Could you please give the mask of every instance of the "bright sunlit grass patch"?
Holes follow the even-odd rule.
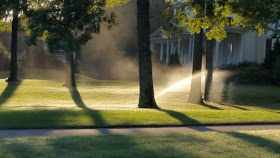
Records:
[[[188,96],[187,92],[180,90],[179,91],[173,90],[164,94],[156,99],[158,105],[161,109],[157,110],[145,109],[137,109],[139,90],[137,81],[114,81],[98,80],[83,76],[77,74],[78,88],[72,90],[62,86],[64,80],[60,75],[65,76],[62,72],[53,71],[31,70],[24,74],[29,78],[33,79],[25,79],[20,82],[14,83],[7,83],[0,79],[0,128],[49,128],[72,127],[93,127],[118,126],[173,125],[189,125],[210,124],[245,123],[280,122],[280,87],[266,86],[245,86],[235,85],[230,92],[226,91],[221,101],[224,104],[207,103],[204,105],[196,105],[187,103]],[[155,94],[159,94],[166,87],[155,84]],[[44,79],[35,77],[43,74],[50,77]],[[54,76],[61,78],[56,80]]]
[[[56,138],[32,138],[10,139],[2,139],[0,142],[0,155],[5,158],[20,157],[24,158],[27,157],[74,157],[97,157],[95,158],[104,157],[108,158],[115,157],[151,158],[174,157],[178,158],[193,157],[208,157],[206,158],[226,157],[279,157],[280,139],[280,131],[278,130],[271,131],[241,132],[219,133],[221,132],[210,132],[187,134],[179,134],[157,135],[146,134],[128,135],[117,135],[95,136],[72,137]]]

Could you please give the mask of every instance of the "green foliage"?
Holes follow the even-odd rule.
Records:
[[[253,29],[265,28],[274,31],[277,31],[277,29],[275,30],[270,25],[275,23],[275,22],[280,20],[280,5],[279,0],[249,0],[251,1],[245,0],[239,0],[232,3],[232,9],[235,14],[237,14],[243,18],[242,22],[244,26]]]
[[[10,22],[6,22],[6,21],[0,19],[0,30],[1,32],[5,31],[9,31],[10,33],[11,29],[11,23]]]
[[[106,0],[106,7],[111,8],[112,8],[116,5],[119,6],[124,3],[126,3],[132,0]]]
[[[237,70],[237,71],[241,69],[243,69],[248,66],[253,65],[255,65],[255,63],[250,62],[246,61],[241,63],[240,63],[237,65],[224,65],[218,69],[223,70]]]
[[[13,14],[13,10],[16,10],[21,13],[17,16],[19,16],[19,26],[21,30],[22,31],[23,31],[27,34],[31,31],[27,29],[27,23],[28,17],[30,17],[34,11],[35,10],[43,6],[40,6],[47,0],[1,0],[0,7],[0,31],[11,31]],[[40,4],[42,4],[41,5],[37,5]]]
[[[52,69],[61,70],[65,67],[63,63],[57,59],[57,58],[54,54],[42,52],[30,53],[27,54],[25,51],[23,54],[23,61],[22,61],[25,68],[29,68],[46,69]]]
[[[280,54],[275,61],[273,65],[272,74],[274,76],[272,76],[275,83],[279,85],[280,85]]]
[[[273,65],[275,62],[278,56],[280,56],[280,41],[278,40],[276,40],[275,44],[274,42],[274,46],[273,50],[272,50],[268,52],[267,53],[266,58],[264,60],[263,66],[268,69],[272,69]]]
[[[229,65],[218,68],[221,70],[228,70],[234,73],[227,79],[227,82],[230,82],[242,84],[255,84],[270,85],[274,84],[273,78],[272,77],[272,73],[271,69],[266,68],[263,64],[260,65],[255,63],[247,62],[248,61],[235,65]]]
[[[177,30],[185,29],[189,30],[191,34],[198,33],[203,29],[207,29],[206,36],[209,41],[214,38],[220,41],[224,39],[227,35],[225,30],[225,26],[244,27],[256,30],[261,34],[265,33],[265,28],[267,28],[272,21],[278,18],[273,17],[278,12],[274,13],[270,10],[279,11],[279,3],[277,3],[277,0],[268,1],[264,2],[260,0],[249,1],[245,0],[228,0],[230,1],[222,0],[215,1],[213,0],[203,0],[195,1],[193,0],[189,1],[185,0],[181,1],[177,0],[172,0],[169,2],[172,2],[165,12],[166,16],[165,37],[172,35],[177,35]],[[269,10],[270,15],[265,14],[261,15],[262,18],[255,18],[260,14],[259,11],[260,8],[263,13]],[[269,7],[263,6],[269,3]],[[262,22],[263,18],[267,18],[264,22]],[[177,10],[173,16],[175,8]],[[255,3],[254,5],[250,5],[251,3]],[[248,7],[242,7],[244,6],[250,6]],[[273,9],[269,8],[272,7]]]
[[[116,24],[115,19],[115,14],[111,13],[112,14],[108,15],[105,9],[105,1],[101,0],[83,0],[79,1],[73,0],[59,0],[57,1],[50,1],[47,3],[45,8],[42,8],[36,11],[28,22],[28,26],[31,31],[30,35],[27,41],[30,44],[35,44],[37,37],[45,38],[45,41],[48,46],[50,51],[53,52],[60,50],[67,52],[78,52],[81,46],[85,44],[92,38],[92,34],[98,34],[100,31],[100,27],[102,22],[107,22],[109,28]]]
[[[0,5],[0,31],[11,31],[11,23],[12,13],[11,15],[13,1],[9,1],[1,0]]]
[[[280,60],[279,61],[280,55],[280,42],[278,38],[277,37],[275,44],[274,42],[274,47],[272,51],[267,52],[266,58],[264,60],[263,66],[268,70],[269,70],[272,75],[273,82],[276,84],[280,84],[279,82],[280,80],[280,76],[279,72],[280,70],[279,66]]]
[[[10,64],[10,53],[2,43],[0,41],[0,71],[7,70],[9,70]]]
[[[165,0],[150,0],[150,29],[151,27],[150,31],[153,32],[155,31],[164,25],[164,11],[167,5],[166,6]]]
[[[170,66],[179,67],[181,66],[178,53],[176,52],[173,54],[171,54],[170,59],[170,63],[169,64]]]
[[[167,39],[168,37],[173,36],[177,37],[181,39],[183,38],[183,37],[182,33],[184,32],[184,28],[180,26],[180,21],[176,18],[174,18],[173,13],[169,8],[165,10],[164,9],[165,20],[165,24],[163,26],[163,37]]]
[[[261,66],[256,64],[252,64],[247,66],[242,69],[241,68],[240,77],[241,83],[254,84],[258,84],[271,83],[271,75],[269,71]]]

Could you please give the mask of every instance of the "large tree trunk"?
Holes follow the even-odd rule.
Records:
[[[67,87],[75,87],[76,85],[75,77],[74,72],[74,65],[73,52],[67,52],[66,55],[66,81],[64,85]]]
[[[137,26],[138,44],[139,66],[139,75],[140,89],[139,102],[138,107],[141,108],[158,108],[154,98],[153,78],[152,75],[152,63],[151,59],[150,42],[149,36],[150,32],[149,11],[149,0],[137,0]]]
[[[195,104],[201,104],[203,103],[201,89],[201,79],[202,61],[203,42],[203,31],[202,29],[200,34],[195,34],[194,44],[194,48],[193,65],[192,77],[190,93],[189,98],[189,102]]]
[[[19,2],[17,1],[14,7],[13,12],[12,30],[11,50],[11,56],[10,71],[10,75],[7,81],[10,82],[19,80],[17,78],[18,63],[17,65],[17,36],[18,32],[19,12]]]
[[[206,43],[206,65],[207,73],[205,83],[205,93],[204,98],[206,101],[210,101],[210,98],[209,97],[212,84],[213,70],[213,42],[215,41],[211,40],[207,40]]]
[[[214,40],[206,40],[206,69],[207,71],[205,81],[205,91],[204,100],[209,101],[210,101],[209,95],[210,95],[212,83],[213,73],[213,48]],[[211,18],[215,16],[214,13],[215,11],[214,0],[210,0],[206,1],[206,15]]]

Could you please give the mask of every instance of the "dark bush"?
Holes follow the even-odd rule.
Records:
[[[279,55],[273,64],[272,74],[273,82],[278,85],[280,85],[280,57]]]
[[[228,70],[232,72],[232,74],[228,79],[227,77],[226,82],[232,82],[242,84],[273,84],[272,79],[271,71],[265,68],[261,65],[254,63],[244,62],[246,63],[241,63],[238,65],[233,65],[229,67],[223,67],[222,70]]]
[[[278,40],[276,40],[276,42],[274,44],[273,50],[267,52],[266,57],[264,60],[263,64],[262,65],[267,69],[268,69],[272,70],[273,68],[273,66],[276,61],[276,60],[280,55],[280,41]]]
[[[250,62],[246,61],[242,63],[240,63],[237,65],[224,65],[218,69],[223,70],[240,70],[245,68],[246,67],[250,66],[251,65],[255,65],[255,63]]]
[[[1,42],[0,44],[0,71],[8,71],[10,67],[10,54],[8,50],[6,48]]]
[[[263,64],[259,65],[254,63],[247,62],[241,63],[240,64],[235,66],[233,65],[223,67],[220,69],[234,71],[237,73],[228,79],[228,82],[234,82],[244,84],[273,84],[280,85],[280,40],[275,41],[273,50],[267,52],[266,58],[264,60]]]
[[[177,67],[181,66],[178,53],[176,52],[170,56],[170,61],[169,65],[172,66]]]
[[[59,61],[55,55],[55,54],[46,53],[42,51],[43,52],[37,51],[39,52],[35,51],[31,53],[24,53],[24,59],[23,63],[25,68],[30,68],[47,69],[62,69],[64,68],[64,64],[60,61]]]
[[[260,65],[254,64],[250,64],[252,65],[249,65],[240,70],[239,75],[239,82],[249,84],[266,84],[271,83],[271,76],[270,71],[266,69]]]

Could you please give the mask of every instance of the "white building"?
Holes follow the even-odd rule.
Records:
[[[266,55],[267,50],[271,50],[273,46],[271,38],[271,32],[261,36],[258,35],[258,32],[244,31],[243,28],[227,27],[226,26],[227,36],[220,44],[217,40],[213,47],[213,53],[214,67],[219,67],[225,65],[236,65],[245,62],[262,63]],[[151,45],[151,49],[154,54],[155,52],[160,61],[169,64],[171,54],[178,53],[180,64],[186,66],[191,64],[194,50],[194,35],[192,35],[187,31],[184,32],[185,39],[179,40],[176,38],[162,39],[162,30],[161,28],[156,31],[150,35]],[[275,24],[280,28],[280,23]]]
[[[245,62],[262,63],[266,55],[266,51],[273,49],[273,42],[271,38],[272,32],[266,32],[268,33],[259,37],[258,32],[246,31],[241,27],[238,28],[229,26],[224,29],[227,31],[227,37],[220,44],[217,40],[213,48],[213,59],[214,67],[219,67],[225,65],[236,65]],[[194,50],[194,35],[190,35],[190,31],[186,31],[182,34],[186,37],[182,41],[177,38],[162,39],[162,30],[161,28],[156,31],[150,35],[151,44],[151,48],[152,52],[157,53],[160,61],[164,62],[168,65],[170,61],[170,56],[176,52],[179,56],[180,64],[186,66],[191,64]],[[274,29],[280,29],[280,22],[276,22],[276,24],[270,27]],[[176,3],[185,3],[182,1],[178,1],[170,3],[176,6]],[[184,8],[187,15],[189,12],[188,8]],[[176,9],[174,9],[174,16],[176,13]],[[192,12],[190,15],[193,16]]]

